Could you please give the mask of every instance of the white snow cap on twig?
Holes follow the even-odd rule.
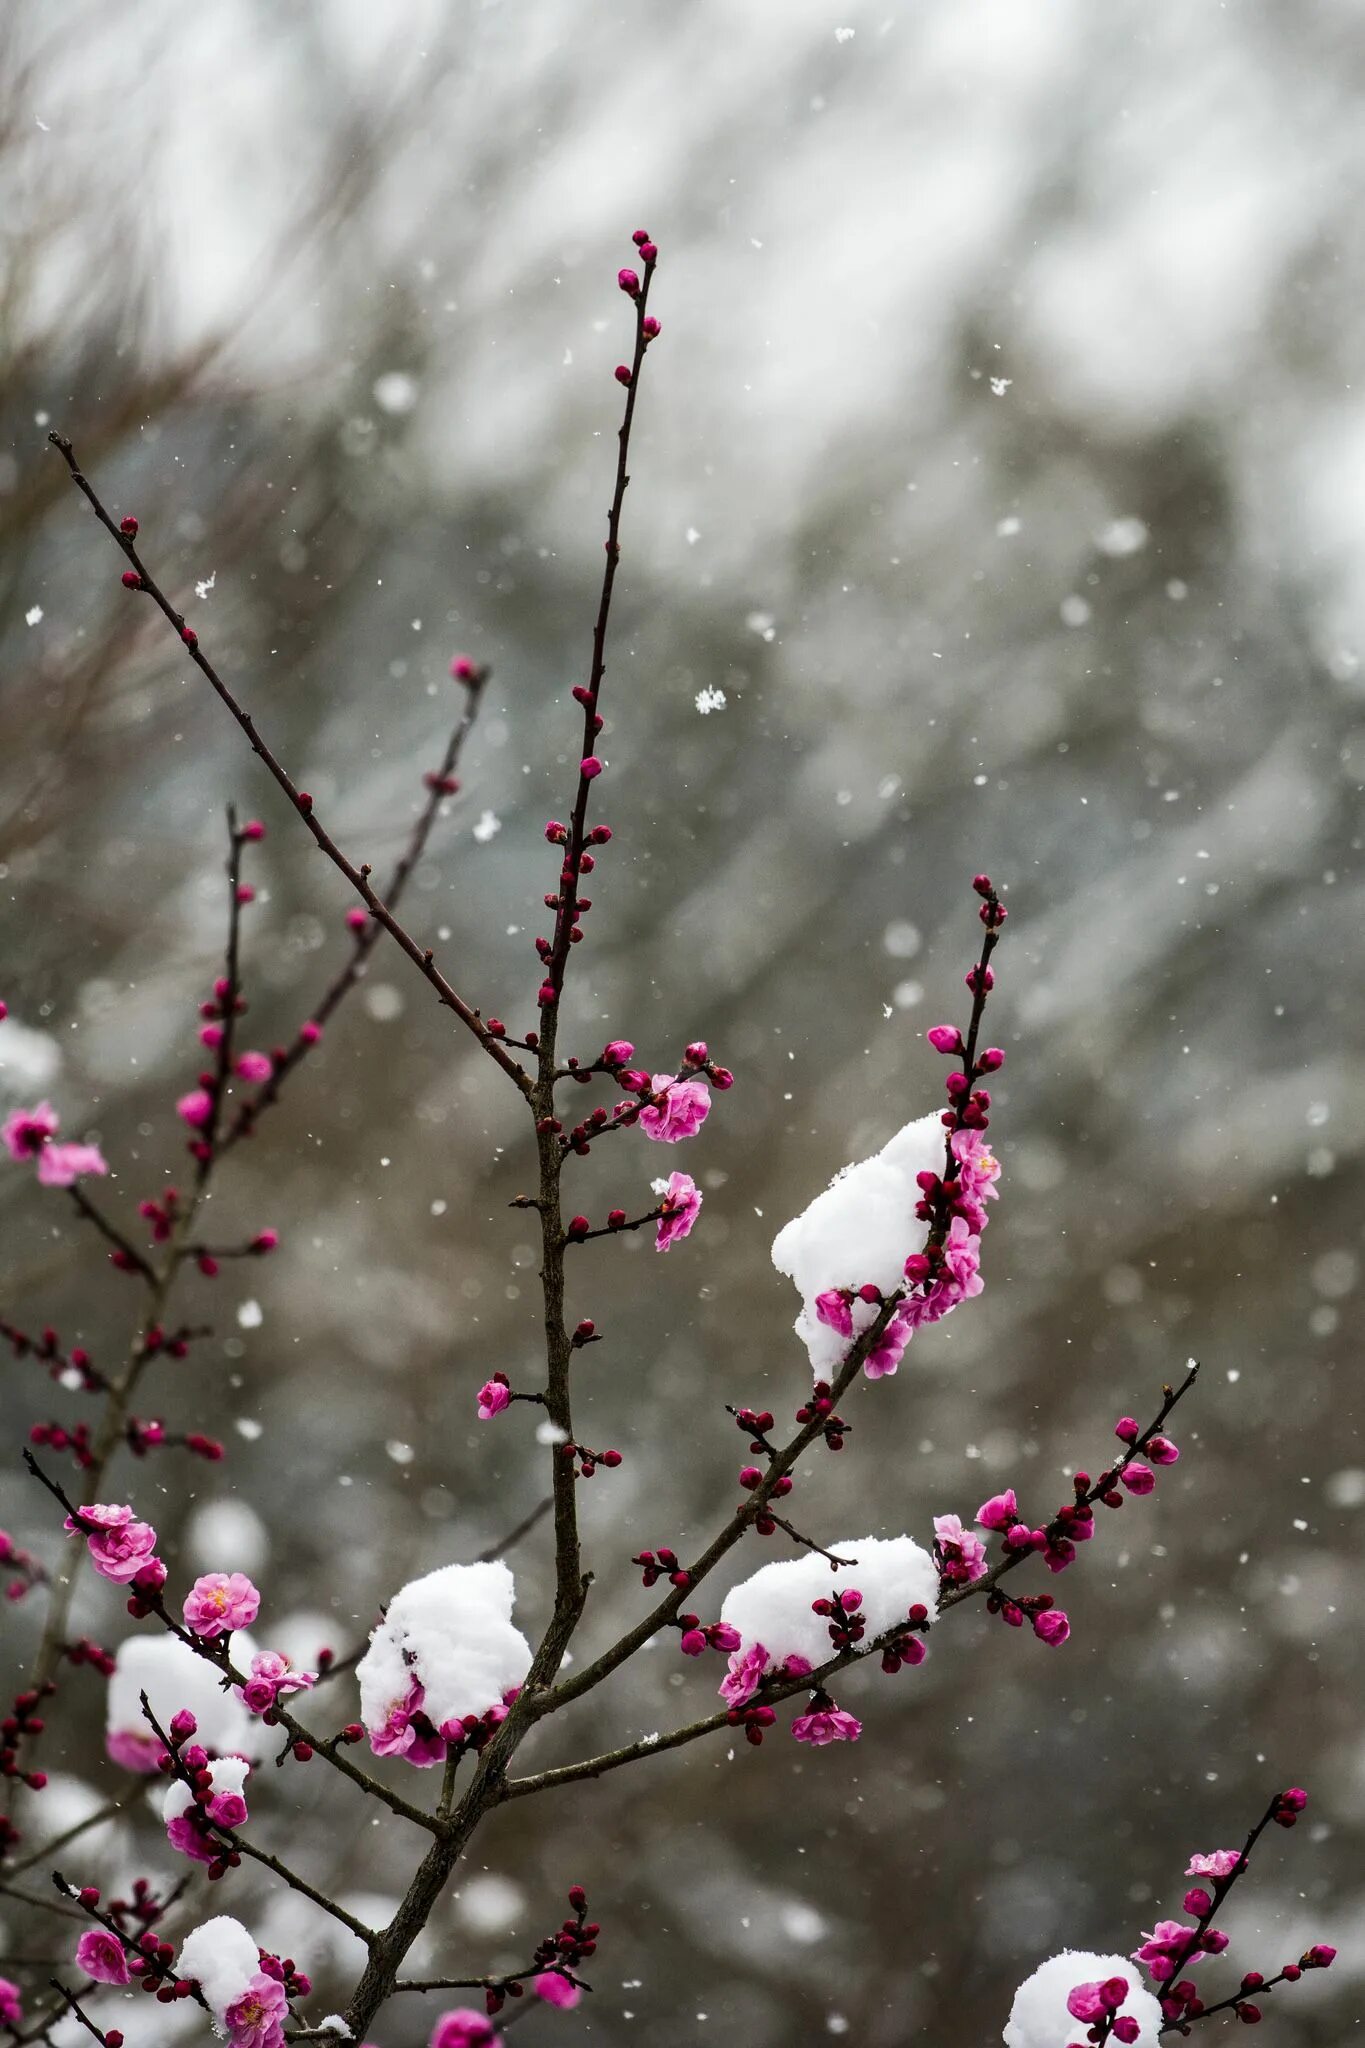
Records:
[[[823,1192],[778,1234],[771,1249],[775,1268],[795,1282],[804,1302],[794,1330],[806,1345],[816,1377],[833,1378],[850,1340],[818,1320],[814,1304],[820,1293],[872,1283],[888,1294],[902,1283],[906,1257],[923,1248],[925,1229],[914,1213],[921,1194],[915,1178],[922,1171],[942,1172],[946,1134],[938,1113],[933,1113],[903,1126],[874,1157],[846,1166]],[[855,1300],[852,1309],[855,1338],[876,1319],[876,1305]]]
[[[444,1566],[405,1586],[390,1603],[384,1621],[371,1633],[371,1646],[357,1667],[363,1721],[369,1730],[381,1729],[415,1677],[425,1690],[424,1713],[436,1727],[471,1715],[480,1716],[502,1703],[506,1693],[521,1684],[532,1661],[529,1643],[510,1621],[516,1589],[511,1569],[499,1562]]]
[[[1138,1965],[1126,1957],[1066,1949],[1041,1964],[1017,1990],[1003,2037],[1005,2048],[1068,2048],[1068,2044],[1085,2038],[1087,2023],[1068,2013],[1067,1996],[1079,1985],[1125,1977],[1130,1989],[1118,2012],[1139,2021],[1140,2030],[1134,2048],[1156,2048],[1163,2017],[1158,2002],[1144,1987]]]
[[[259,1969],[258,1945],[242,1924],[230,1916],[216,1916],[192,1931],[182,1944],[176,1967],[179,1977],[196,1980],[218,2022],[223,2025],[227,2009],[243,1996]]]
[[[932,1618],[938,1591],[938,1574],[930,1554],[907,1535],[892,1539],[867,1538],[838,1542],[828,1546],[839,1557],[856,1559],[856,1566],[834,1572],[826,1558],[812,1551],[794,1559],[769,1563],[729,1592],[721,1608],[721,1619],[740,1631],[742,1653],[761,1643],[776,1664],[797,1655],[817,1667],[833,1654],[827,1619],[811,1611],[814,1601],[854,1587],[861,1593],[869,1641],[905,1619],[912,1604],[924,1604]]]

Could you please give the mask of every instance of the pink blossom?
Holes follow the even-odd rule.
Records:
[[[978,1525],[997,1532],[1006,1530],[1018,1522],[1019,1514],[1015,1492],[1012,1488],[987,1500],[976,1513],[975,1520]]]
[[[44,1186],[69,1187],[82,1175],[106,1175],[110,1170],[98,1146],[76,1142],[46,1144],[38,1155],[37,1178]]]
[[[1231,1875],[1241,1861],[1241,1851],[1236,1849],[1223,1849],[1193,1856],[1185,1874],[1189,1876],[1205,1876],[1220,1879]]]
[[[192,1860],[207,1864],[212,1863],[220,1852],[220,1844],[207,1830],[202,1820],[192,1807],[168,1818],[166,1824],[166,1834],[171,1847]]]
[[[791,1733],[796,1740],[818,1746],[824,1746],[837,1741],[856,1741],[862,1733],[862,1724],[851,1714],[832,1705],[822,1709],[817,1708],[795,1719],[791,1725]]]
[[[477,1412],[479,1420],[490,1420],[509,1406],[511,1399],[510,1387],[504,1379],[492,1378],[479,1389],[477,1397]]]
[[[1093,2022],[1104,2018],[1123,2004],[1130,1990],[1129,1980],[1117,1976],[1102,1982],[1089,1982],[1078,1985],[1068,1995],[1066,2001],[1067,2010],[1074,2018],[1086,2022]]]
[[[491,2048],[496,2039],[496,2033],[492,2021],[483,2013],[471,2008],[455,2008],[439,2016],[431,2035],[429,2048]]]
[[[657,1074],[652,1077],[652,1093],[663,1098],[661,1103],[647,1102],[641,1107],[638,1120],[640,1129],[653,1141],[675,1143],[695,1135],[708,1115],[711,1102],[709,1089],[703,1081],[692,1079],[679,1081],[669,1074]]]
[[[401,1756],[415,1767],[426,1768],[446,1761],[447,1741],[433,1728],[422,1713],[425,1701],[425,1689],[415,1677],[410,1679],[406,1695],[391,1704],[383,1726],[370,1732],[371,1751],[378,1756]],[[423,1724],[420,1729],[414,1722],[420,1715]]]
[[[59,1127],[59,1118],[49,1103],[43,1100],[32,1110],[17,1109],[0,1128],[0,1137],[15,1162],[23,1162],[39,1155],[44,1145],[54,1137]]]
[[[580,2002],[581,1990],[558,1971],[545,1971],[536,1976],[532,1987],[536,1995],[547,2004],[560,2009],[571,2009]]]
[[[209,1820],[218,1826],[230,1829],[240,1828],[248,1818],[248,1810],[244,1795],[231,1789],[212,1794],[207,1803],[206,1810]]]
[[[1156,1477],[1150,1467],[1140,1461],[1133,1460],[1128,1462],[1120,1472],[1119,1477],[1122,1484],[1128,1491],[1136,1496],[1144,1496],[1150,1494],[1155,1487]]]
[[[956,1584],[971,1583],[986,1571],[986,1548],[980,1537],[965,1529],[958,1515],[949,1514],[934,1517],[935,1534],[942,1554],[944,1576]]]
[[[963,1044],[960,1032],[956,1027],[945,1025],[930,1028],[926,1033],[927,1042],[938,1052],[944,1054],[954,1054],[962,1050]]]
[[[251,1978],[245,1993],[227,2008],[223,2016],[230,2048],[280,2048],[284,2038],[284,2027],[287,2016],[287,1995],[282,1983],[261,1971]]]
[[[979,1235],[986,1227],[988,1220],[987,1202],[998,1198],[994,1183],[999,1175],[999,1164],[978,1131],[962,1130],[954,1135],[954,1152],[958,1162],[957,1178],[959,1191],[955,1205],[972,1231]]]
[[[943,1262],[961,1298],[977,1296],[984,1288],[979,1272],[980,1237],[972,1232],[965,1218],[955,1215],[943,1247]]]
[[[718,1651],[728,1653],[740,1648],[742,1639],[738,1630],[728,1623],[722,1621],[711,1625],[708,1634],[711,1647]]]
[[[156,1774],[164,1747],[156,1736],[130,1729],[111,1729],[106,1732],[105,1745],[107,1757],[119,1768],[145,1776]]]
[[[185,1122],[193,1127],[203,1127],[210,1121],[213,1109],[212,1097],[206,1089],[198,1088],[182,1096],[176,1103],[176,1112]]]
[[[22,2020],[22,2000],[19,1985],[0,1975],[0,2024],[17,2030]]]
[[[316,1673],[297,1671],[291,1667],[289,1659],[279,1652],[267,1651],[253,1655],[248,1680],[243,1686],[235,1689],[237,1698],[253,1713],[261,1714],[274,1706],[278,1698],[298,1691],[310,1689],[316,1682]]]
[[[922,1319],[922,1304],[918,1297],[901,1306],[864,1361],[864,1373],[871,1380],[895,1374],[910,1338]]]
[[[130,1981],[130,1972],[124,1947],[115,1934],[100,1925],[86,1930],[78,1940],[75,1953],[75,1965],[97,1983],[112,1985],[127,1985]]]
[[[225,1633],[250,1625],[259,1612],[260,1594],[248,1577],[241,1573],[210,1573],[197,1579],[184,1600],[183,1612],[186,1625],[194,1634],[205,1640],[212,1640]]]
[[[1070,1632],[1069,1619],[1063,1610],[1053,1608],[1032,1616],[1032,1625],[1036,1636],[1048,1646],[1058,1647],[1068,1639]]]
[[[831,1289],[818,1295],[815,1300],[815,1308],[818,1321],[834,1330],[842,1337],[851,1338],[853,1333],[851,1301],[843,1290]]]
[[[685,1238],[690,1234],[702,1204],[702,1196],[693,1179],[685,1173],[673,1172],[661,1200],[661,1213],[655,1242],[656,1250],[665,1251],[675,1242]]]
[[[1154,1465],[1168,1465],[1178,1461],[1180,1456],[1179,1448],[1169,1439],[1161,1435],[1156,1435],[1149,1438],[1146,1445],[1146,1454]]]
[[[254,1050],[242,1052],[236,1063],[236,1071],[240,1078],[250,1083],[260,1083],[269,1079],[273,1071],[273,1063],[268,1054]]]
[[[1183,1965],[1193,1958],[1187,1953],[1194,1930],[1182,1923],[1167,1920],[1157,1922],[1151,1934],[1144,1934],[1141,1949],[1132,1953],[1132,1958],[1144,1966],[1156,1981],[1165,1982],[1175,1975],[1178,1957]]]
[[[730,1708],[742,1707],[757,1690],[770,1661],[766,1648],[760,1643],[754,1645],[747,1651],[737,1650],[730,1656],[726,1678],[722,1680],[719,1690],[721,1696]]]
[[[67,1532],[85,1535],[92,1564],[99,1574],[117,1584],[129,1584],[152,1562],[157,1538],[155,1528],[134,1519],[134,1509],[126,1505],[95,1503],[79,1509],[79,1519],[67,1517],[64,1526]]]

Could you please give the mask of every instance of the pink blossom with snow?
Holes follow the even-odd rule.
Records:
[[[850,1292],[838,1289],[829,1289],[817,1296],[814,1305],[817,1320],[844,1338],[851,1338],[853,1334],[852,1303]]]
[[[287,1997],[283,1984],[262,1972],[258,1972],[240,1997],[227,2007],[223,2016],[230,2048],[281,2048],[284,2038],[284,2025],[288,2016]]]

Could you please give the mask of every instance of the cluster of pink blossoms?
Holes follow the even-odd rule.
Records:
[[[902,1300],[863,1364],[866,1376],[873,1379],[894,1374],[914,1333],[939,1321],[965,1300],[980,1294],[985,1286],[980,1274],[981,1235],[989,1221],[985,1203],[996,1198],[1000,1166],[979,1128],[962,1128],[952,1134],[951,1144],[958,1171],[950,1182],[927,1170],[916,1177],[922,1193],[916,1211],[923,1221],[932,1218],[936,1204],[946,1200],[953,1213],[938,1255],[911,1253],[905,1261],[905,1277],[915,1291]],[[845,1338],[853,1338],[852,1303],[856,1295],[867,1302],[881,1302],[880,1289],[868,1286],[858,1290],[830,1289],[815,1298],[816,1318]]]
[[[420,1769],[444,1763],[449,1756],[471,1751],[478,1753],[505,1719],[520,1688],[511,1688],[500,1703],[479,1716],[471,1714],[434,1724],[425,1712],[426,1688],[414,1675],[403,1698],[393,1705],[383,1726],[370,1730],[370,1747],[375,1756],[399,1756]]]
[[[167,1580],[166,1568],[155,1555],[157,1533],[151,1525],[136,1519],[131,1505],[94,1503],[82,1508],[63,1522],[66,1533],[84,1535],[92,1565],[99,1574],[114,1583],[133,1587],[138,1592],[157,1593]]]
[[[38,1181],[45,1186],[70,1187],[82,1176],[108,1174],[109,1166],[97,1146],[76,1142],[55,1142],[60,1118],[48,1102],[42,1101],[32,1109],[18,1109],[9,1116],[0,1128],[0,1137],[13,1160],[19,1163],[36,1160]]]
[[[311,1689],[317,1682],[318,1673],[295,1670],[286,1656],[279,1652],[265,1651],[253,1655],[247,1683],[234,1689],[236,1697],[254,1714],[266,1715],[272,1712],[281,1698],[293,1693]]]

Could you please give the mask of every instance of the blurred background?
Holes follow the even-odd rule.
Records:
[[[1239,1964],[1272,1970],[1318,1938],[1343,1957],[1266,2013],[1286,2048],[1341,2041],[1365,1976],[1362,1515],[1360,789],[1365,750],[1364,25],[1351,1],[791,0],[765,5],[220,0],[212,8],[18,0],[0,22],[0,534],[0,1109],[44,1095],[115,1164],[101,1197],[121,1218],[186,1170],[173,1104],[198,1069],[197,1011],[220,961],[224,804],[268,821],[246,933],[249,1044],[286,1040],[347,954],[346,896],[79,502],[44,435],[61,428],[342,845],[381,868],[399,851],[457,708],[447,663],[466,648],[496,671],[453,799],[414,880],[407,916],[465,994],[522,1031],[533,1023],[547,816],[566,810],[600,569],[629,315],[614,282],[640,224],[661,246],[606,689],[599,806],[615,829],[563,1016],[565,1051],[628,1035],[655,1069],[700,1035],[738,1077],[684,1157],[707,1197],[694,1237],[661,1262],[639,1237],[579,1254],[570,1305],[605,1331],[577,1370],[581,1435],[626,1457],[583,1490],[596,1648],[642,1611],[637,1548],[696,1549],[729,1509],[739,1447],[725,1402],[794,1409],[809,1379],[770,1239],[836,1170],[936,1103],[943,1071],[922,1032],[962,1013],[980,867],[1009,889],[991,1036],[1010,1050],[992,1126],[1005,1171],[978,1304],[916,1342],[899,1376],[849,1400],[850,1448],[799,1482],[800,1523],[824,1539],[913,1532],[1011,1482],[1041,1518],[1196,1354],[1204,1381],[1178,1417],[1183,1462],[1103,1527],[1059,1592],[1075,1631],[1061,1652],[959,1612],[917,1672],[855,1675],[839,1695],[867,1724],[857,1748],[703,1745],[497,1815],[413,1960],[434,1975],[518,1967],[579,1880],[605,1929],[590,2002],[526,2016],[525,2041],[991,2042],[1034,1963],[1063,1944],[1122,1951],[1181,1898],[1187,1854],[1236,1841],[1280,1784],[1310,1788],[1306,1822],[1273,1840],[1226,1918]],[[249,1568],[267,1585],[262,1641],[351,1650],[401,1581],[496,1542],[547,1487],[528,1409],[478,1426],[473,1393],[493,1370],[535,1383],[538,1297],[532,1230],[508,1203],[534,1173],[521,1106],[396,950],[380,944],[365,980],[212,1199],[218,1238],[278,1227],[280,1253],[185,1285],[180,1312],[215,1335],[148,1385],[145,1409],[228,1440],[228,1461],[117,1468],[178,1569]],[[62,1200],[5,1169],[1,1314],[119,1360],[136,1303]],[[413,1844],[315,1771],[260,1788],[252,1830],[378,1917],[404,1888]],[[720,1672],[660,1645],[521,1753],[538,1767],[709,1711]],[[358,1969],[346,1936],[243,1874],[213,1896],[342,2002]],[[73,1673],[31,1842],[125,1782],[97,1756],[103,1686]],[[83,1413],[31,1363],[7,1365],[3,1525],[49,1556],[55,1527],[17,1459],[30,1420]],[[570,1189],[591,1216],[644,1199],[661,1154],[631,1134],[597,1148]],[[118,1885],[178,1863],[138,1801],[68,1872]],[[540,1628],[551,1584],[543,1529],[516,1552],[521,1623]],[[112,1589],[84,1585],[76,1624],[111,1642],[131,1628]],[[376,2023],[382,2048],[424,2042],[435,2012],[412,1998]],[[6,1665],[25,1666],[42,1617],[39,1596],[5,1613]],[[121,2024],[140,2042],[197,2031],[144,2000]],[[50,1942],[5,1915],[8,1955]]]

